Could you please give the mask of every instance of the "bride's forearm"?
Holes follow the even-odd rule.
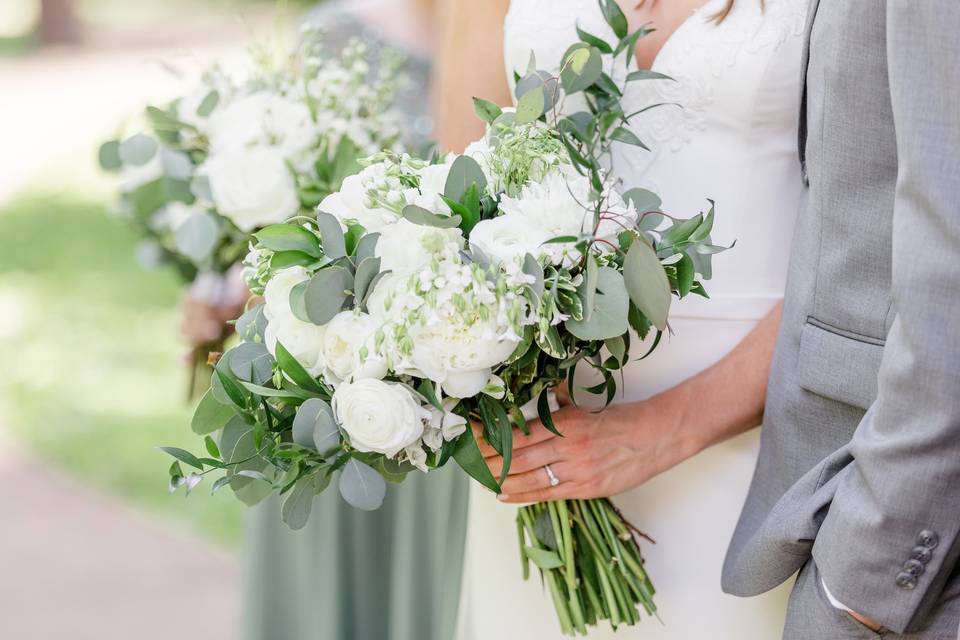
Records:
[[[762,418],[771,362],[780,320],[782,303],[778,303],[732,351],[711,367],[651,399],[656,404],[661,415],[670,416],[676,430],[678,445],[688,457],[712,445],[732,437],[759,425]]]

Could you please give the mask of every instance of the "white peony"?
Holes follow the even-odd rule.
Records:
[[[212,196],[218,212],[231,220],[242,230],[247,232],[269,224],[280,223],[299,212],[300,206],[293,177],[280,151],[266,147],[255,147],[250,149],[227,152],[211,156],[199,170],[208,177]]]
[[[323,342],[322,356],[329,378],[335,378],[330,381],[338,385],[341,381],[365,378],[383,378],[387,372],[385,360],[374,352],[372,343],[374,334],[381,324],[376,318],[368,314],[349,310],[338,313],[325,327]]]
[[[515,217],[522,219],[533,227],[542,230],[547,239],[562,236],[575,236],[594,233],[594,212],[589,179],[585,176],[573,175],[569,172],[553,172],[541,181],[528,183],[516,197],[503,196],[500,207],[505,218]],[[625,203],[614,191],[603,204],[600,223],[596,231],[596,237],[611,240],[621,231],[632,226],[637,217],[634,209]],[[541,247],[538,255],[548,255],[554,264],[579,259],[579,254],[573,247],[573,243],[554,243]],[[609,250],[607,245],[599,244],[597,248],[601,251]]]
[[[385,163],[377,163],[366,168],[359,173],[345,178],[339,191],[329,195],[320,203],[318,210],[333,214],[345,227],[348,221],[353,221],[361,225],[370,233],[381,231],[383,227],[400,219],[397,213],[378,206],[368,207],[367,188],[387,180],[384,175]]]
[[[326,327],[303,321],[294,316],[290,306],[290,293],[296,285],[310,278],[304,267],[291,267],[276,272],[266,285],[264,293],[264,315],[268,322],[265,332],[265,345],[271,354],[276,355],[276,345],[279,341],[289,353],[313,376],[319,376],[325,370],[325,363],[322,357]]]
[[[424,430],[424,423],[431,418],[430,412],[424,409],[418,400],[408,388],[398,383],[390,383],[370,377],[352,382],[345,382],[336,389],[332,399],[332,406],[340,426],[350,437],[351,446],[360,451],[380,453],[393,458],[401,451],[419,442]]]
[[[441,385],[444,393],[455,398],[467,398],[478,394],[491,379],[493,367],[499,365],[511,355],[519,343],[519,339],[499,335],[496,320],[478,321],[471,324],[465,323],[461,314],[453,306],[437,310],[435,321],[411,329],[411,337],[414,346],[409,360],[410,367]]]
[[[405,219],[401,219],[381,229],[375,252],[381,261],[381,270],[387,270],[397,273],[410,273],[426,266],[438,255],[451,252],[455,253],[463,247],[463,239],[460,230],[456,228],[445,229],[412,223]]]
[[[528,253],[537,258],[547,253],[543,243],[551,237],[549,233],[533,224],[523,216],[506,216],[480,221],[470,232],[470,244],[479,250],[494,262],[510,262],[520,260]]]

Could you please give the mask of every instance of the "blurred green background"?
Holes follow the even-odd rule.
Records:
[[[170,270],[146,271],[135,261],[135,234],[112,211],[115,184],[96,169],[96,147],[127,116],[179,85],[163,68],[171,59],[196,63],[236,52],[252,35],[288,30],[306,3],[241,0],[0,0],[0,103],[6,106],[0,129],[0,239],[0,359],[5,365],[0,376],[0,429],[34,458],[62,470],[86,484],[128,500],[136,507],[232,547],[239,539],[242,507],[227,491],[211,498],[205,482],[188,498],[166,492],[168,457],[155,449],[162,444],[195,448],[197,441],[188,428],[191,409],[186,403],[187,373],[178,336],[180,285]]]

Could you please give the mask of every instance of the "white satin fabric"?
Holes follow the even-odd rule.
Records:
[[[613,164],[626,185],[647,187],[663,197],[664,210],[685,217],[707,209],[706,197],[718,203],[713,238],[717,244],[737,243],[735,249],[714,257],[714,278],[706,284],[712,300],[691,297],[674,305],[671,322],[674,333],[649,359],[628,365],[621,401],[642,399],[672,386],[716,362],[732,349],[783,295],[792,226],[804,198],[797,149],[800,64],[806,0],[766,0],[764,10],[758,0],[738,0],[728,18],[717,26],[710,18],[724,3],[712,0],[683,23],[661,49],[652,68],[676,79],[636,82],[623,100],[628,111],[659,102],[677,102],[683,107],[659,107],[633,119],[633,129],[653,152],[620,145]],[[772,640],[781,636],[788,587],[746,600],[726,595],[720,591],[720,567],[755,465],[759,429],[709,449],[615,500],[632,522],[658,542],[642,548],[657,592],[661,623],[653,619],[614,634],[607,625],[590,634],[592,638]],[[537,578],[522,582],[516,548],[515,507],[499,504],[491,494],[474,483],[469,511],[466,562],[457,639],[466,640],[498,638],[547,640],[561,637],[551,602]],[[505,24],[505,48],[508,76],[525,69],[532,48],[539,68],[558,68],[563,51],[576,40],[575,26],[613,40],[594,0],[513,0]]]

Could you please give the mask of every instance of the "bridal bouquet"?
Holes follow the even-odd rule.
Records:
[[[357,159],[398,144],[400,115],[393,107],[399,80],[400,57],[389,53],[373,61],[361,41],[351,41],[338,56],[326,54],[321,31],[307,27],[297,48],[290,55],[279,57],[257,48],[238,79],[216,66],[205,73],[199,85],[164,108],[146,108],[147,131],[104,143],[99,150],[100,165],[119,174],[121,209],[147,238],[140,255],[150,263],[171,262],[188,282],[199,277],[212,298],[225,286],[221,276],[245,256],[250,232],[312,210],[327,194],[337,190],[345,177],[359,170]],[[371,72],[371,61],[379,70]]]
[[[212,386],[195,411],[192,429],[206,438],[207,458],[172,448],[171,488],[193,489],[208,473],[221,473],[212,490],[227,486],[249,504],[275,491],[285,496],[281,516],[294,529],[306,524],[313,498],[334,480],[344,500],[363,510],[380,506],[387,484],[453,462],[495,493],[510,467],[513,433],[535,416],[551,431],[551,388],[566,383],[575,402],[580,390],[612,400],[617,390],[615,374],[631,357],[631,329],[642,338],[666,330],[671,295],[706,294],[700,281],[709,272],[713,211],[687,219],[666,219],[653,192],[618,184],[609,168],[613,144],[643,145],[627,128],[631,115],[621,111],[619,99],[626,84],[653,76],[644,70],[618,74],[605,63],[631,57],[639,32],[627,35],[616,14],[608,14],[621,39],[616,48],[587,33],[566,53],[559,77],[532,67],[517,83],[515,112],[476,99],[476,112],[489,124],[487,134],[460,155],[421,160],[392,152],[379,153],[319,204],[317,213],[261,228],[246,262],[248,283],[264,300],[236,322],[243,341],[217,361]],[[550,502],[521,508],[517,523],[521,557],[541,569],[565,633],[582,633],[602,619],[616,625],[639,622],[638,606],[654,614],[653,587],[644,569],[636,532],[605,499]],[[479,452],[471,422],[504,458],[503,476],[494,478]],[[574,372],[582,365],[597,370],[602,382],[585,390],[575,389]]]

